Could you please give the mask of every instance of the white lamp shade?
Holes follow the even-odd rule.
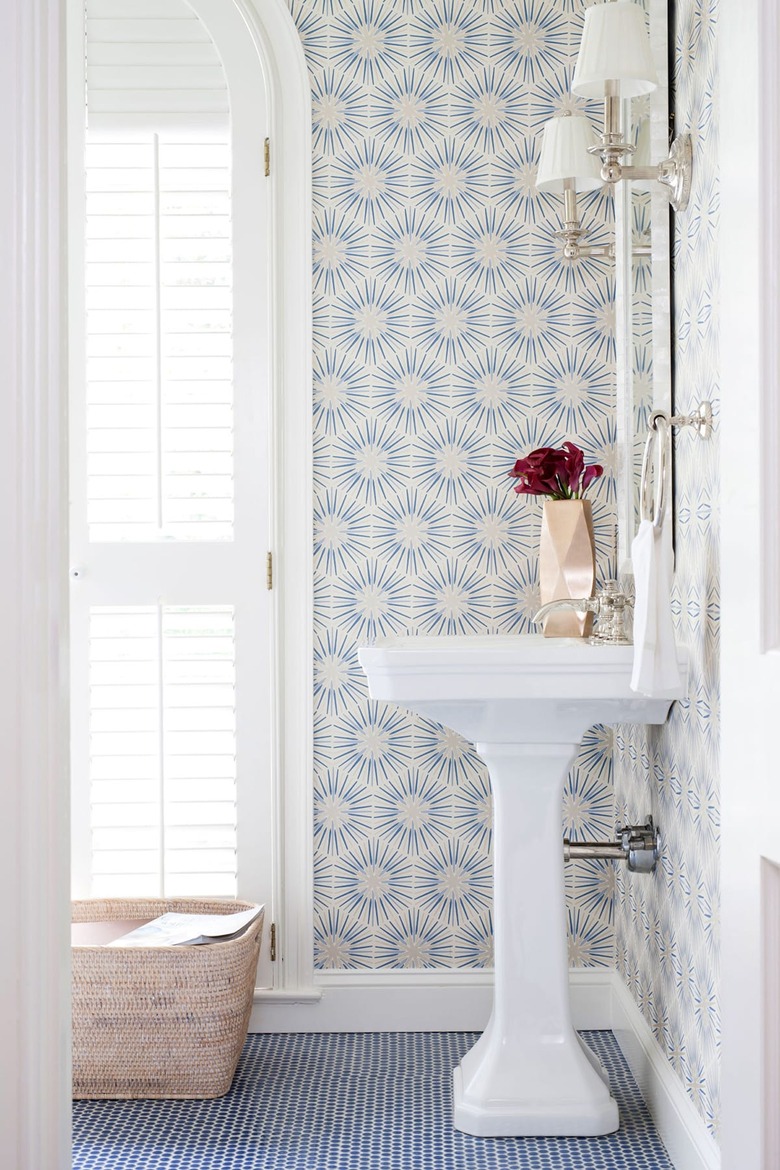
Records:
[[[598,157],[588,153],[588,148],[596,143],[589,119],[582,115],[565,115],[549,119],[544,128],[536,184],[537,190],[561,193],[564,189],[564,180],[572,180],[577,191],[595,190],[603,185],[600,173],[601,163]]]
[[[651,92],[659,83],[653,62],[651,47],[643,10],[634,0],[616,0],[616,2],[598,4],[586,10],[581,43],[572,84],[573,92],[581,96],[593,98],[603,97],[605,82],[614,81],[619,83],[620,96],[631,98]]]

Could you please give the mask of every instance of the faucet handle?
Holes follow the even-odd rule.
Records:
[[[592,644],[632,645],[632,637],[626,622],[632,607],[630,600],[620,589],[617,581],[611,580],[606,582],[597,598],[598,607],[596,611],[598,618],[597,626],[590,640]]]

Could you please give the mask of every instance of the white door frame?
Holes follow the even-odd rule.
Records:
[[[281,806],[276,814],[279,888],[273,892],[279,919],[277,937],[279,967],[273,985],[278,996],[313,993],[313,569],[312,361],[311,94],[308,70],[298,32],[284,0],[232,0],[245,21],[269,78],[271,219],[276,246],[273,285],[275,302],[274,375],[274,414],[276,503],[272,537],[277,636],[275,671],[278,734],[277,769]]]
[[[70,1167],[69,792],[67,761],[67,510],[64,292],[65,0],[5,0],[0,9],[0,140],[5,171],[0,190],[0,341],[5,379],[0,399],[0,546],[4,551],[0,591],[0,739],[3,745],[2,793],[5,837],[0,856],[0,878],[4,892],[3,957],[0,970],[0,1145],[8,1170],[66,1170]],[[313,979],[311,763],[312,585],[311,550],[311,300],[310,89],[300,42],[283,0],[234,0],[271,74],[274,210],[280,249],[274,283],[280,302],[275,356],[278,409],[275,421],[280,499],[274,544],[280,638],[279,663],[280,770],[284,803],[280,848],[281,900],[288,929],[282,936],[285,973],[280,983],[290,989],[310,987]]]
[[[737,0],[721,5],[718,37],[720,45],[721,239],[721,370],[722,692],[721,993],[722,1015],[722,1170],[769,1170],[779,1163],[762,1150],[765,1025],[773,1016],[762,1003],[762,859],[780,861],[776,829],[780,815],[780,778],[776,761],[780,660],[778,459],[780,455],[780,357],[777,250],[780,234],[777,212],[777,185],[780,174],[780,121],[778,114],[777,54],[780,47],[776,0]]]
[[[309,76],[301,42],[285,0],[231,0],[246,25],[266,77],[270,132],[270,224],[274,247],[271,285],[274,303],[272,348],[273,386],[271,418],[274,482],[271,538],[277,635],[274,668],[276,747],[275,872],[277,887],[272,893],[277,923],[277,965],[271,997],[318,996],[314,988],[313,867],[313,562],[312,368],[311,99]],[[197,7],[207,24],[209,8],[223,0],[199,0]]]
[[[3,550],[0,600],[0,740],[3,744],[2,793],[4,839],[0,857],[0,879],[4,893],[2,960],[0,968],[0,1144],[5,1164],[16,1170],[69,1167],[70,1004],[68,906],[69,819],[65,637],[67,625],[64,506],[66,499],[64,404],[65,372],[62,221],[63,217],[63,0],[5,0],[0,8],[0,129],[4,174],[0,190],[0,341],[4,373],[0,404],[0,546]]]

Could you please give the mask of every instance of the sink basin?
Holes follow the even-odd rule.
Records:
[[[648,699],[630,691],[633,647],[594,646],[581,639],[552,639],[532,636],[402,637],[387,639],[358,651],[372,698],[388,701],[452,728],[471,741],[487,765],[494,797],[494,919],[495,975],[493,1014],[483,1035],[454,1071],[454,1126],[478,1136],[580,1136],[610,1133],[619,1126],[618,1112],[602,1068],[574,1031],[570,1015],[561,821],[563,785],[584,733],[595,723],[663,723],[673,700],[686,694],[688,657],[684,647],[678,650],[682,688],[662,699]]]
[[[519,636],[391,637],[359,651],[359,659],[368,677],[371,697],[392,702],[454,729],[472,742],[535,739],[542,733],[556,741],[580,738],[594,723],[663,723],[676,693],[665,699],[650,699],[632,692],[629,687],[633,658],[633,646],[593,646],[583,639],[548,639],[541,635]],[[681,647],[678,655],[683,675],[687,667],[687,651]]]

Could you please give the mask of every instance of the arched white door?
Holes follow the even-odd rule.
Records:
[[[267,171],[274,120],[274,41],[245,6],[218,0],[162,0],[151,5],[90,0],[86,14],[88,120],[85,141],[79,105],[71,111],[70,178],[72,792],[74,893],[78,896],[211,894],[263,900],[268,912],[257,985],[268,988],[283,982],[271,957],[270,925],[283,923],[281,860],[296,857],[285,845],[284,705],[280,698],[286,613],[267,583],[267,556],[274,554],[284,496],[277,474],[285,441],[279,368],[285,343],[279,273],[278,190]],[[288,900],[287,917],[299,931],[308,913]],[[297,875],[311,863],[298,854]],[[71,77],[71,93],[85,92]]]

